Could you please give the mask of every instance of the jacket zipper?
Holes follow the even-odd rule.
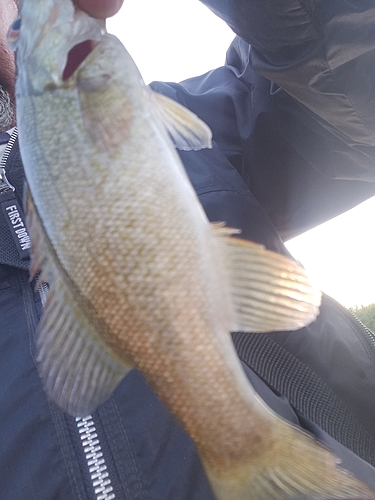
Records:
[[[79,435],[80,441],[84,454],[91,481],[91,485],[94,491],[95,496],[95,500],[112,500],[116,498],[113,489],[111,480],[108,472],[107,467],[98,435],[92,415],[75,418],[75,422]],[[48,283],[42,282],[38,289],[43,309],[45,306],[49,289]]]
[[[90,415],[82,418],[80,416],[75,419],[90,475],[96,498],[96,500],[111,500],[115,499],[115,496],[105,461],[95,425],[92,416]]]
[[[17,128],[15,128],[8,142],[0,162],[0,194],[11,191],[15,191],[14,187],[7,178],[6,173],[5,166],[9,157],[10,153],[17,138],[18,134]]]
[[[89,471],[91,482],[95,495],[96,500],[114,500],[115,496],[100,443],[92,416],[90,415],[83,418],[76,418],[75,420],[84,454],[86,459],[86,465]],[[17,128],[15,128],[8,142],[0,162],[0,196],[4,193],[8,194],[13,192],[15,197],[15,188],[8,180],[5,167],[14,144],[18,136]],[[49,288],[48,283],[42,282],[38,290],[43,307],[45,306]]]

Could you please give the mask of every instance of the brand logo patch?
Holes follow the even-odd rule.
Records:
[[[1,207],[19,254],[22,260],[29,258],[29,250],[31,246],[31,240],[27,230],[22,211],[12,192],[10,199],[0,200]]]

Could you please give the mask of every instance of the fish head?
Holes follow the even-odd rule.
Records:
[[[11,26],[8,37],[8,42],[16,52],[17,70],[16,96],[22,96],[39,95],[46,91],[61,87],[76,69],[90,51],[102,38],[105,31],[103,21],[92,18],[83,12],[76,9],[71,0],[19,0],[19,19]]]
[[[120,41],[106,32],[104,21],[93,18],[76,8],[71,0],[19,0],[20,17],[11,27],[8,37],[9,43],[16,53],[17,68],[16,95],[16,107],[21,146],[25,164],[27,146],[25,138],[32,142],[31,128],[38,128],[38,139],[43,136],[43,128],[65,130],[75,128],[96,152],[110,154],[114,158],[129,138],[136,136],[134,122],[147,121],[167,149],[173,148],[170,137],[176,147],[186,150],[211,147],[211,132],[208,127],[181,106],[165,98],[155,98],[145,84],[132,58]],[[70,106],[74,102],[79,114],[65,113],[68,118],[62,124],[61,107]],[[36,100],[43,103],[37,107]],[[48,116],[47,121],[42,115]]]
[[[147,94],[146,87],[131,57],[118,39],[106,32],[104,21],[93,18],[76,8],[71,0],[21,0],[19,6],[20,17],[10,28],[8,40],[16,55],[17,67],[16,94],[16,109],[23,157],[33,141],[29,130],[33,127],[39,129],[39,137],[49,137],[43,131],[43,127],[52,128],[58,133],[75,125],[96,151],[107,153],[121,146],[133,116],[133,102],[139,102]],[[68,101],[77,103],[76,108],[80,108],[80,116],[74,124],[61,120],[61,108]],[[44,120],[36,110],[35,104],[37,100],[44,104],[37,109],[43,109],[49,120]],[[136,92],[136,98],[129,93],[129,88]]]

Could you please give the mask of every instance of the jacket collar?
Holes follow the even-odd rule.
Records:
[[[0,209],[0,264],[3,264],[27,270],[29,266],[29,260],[21,260],[19,256],[9,228],[6,222],[3,212]],[[17,139],[10,153],[5,167],[8,179],[16,189],[15,193],[16,193],[17,200],[22,207],[24,179],[24,173],[19,148],[19,144]]]

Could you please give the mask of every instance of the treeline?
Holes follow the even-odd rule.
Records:
[[[360,307],[356,306],[352,308],[349,308],[350,311],[357,316],[358,319],[373,332],[375,333],[375,303],[373,303],[366,306],[362,306]]]

